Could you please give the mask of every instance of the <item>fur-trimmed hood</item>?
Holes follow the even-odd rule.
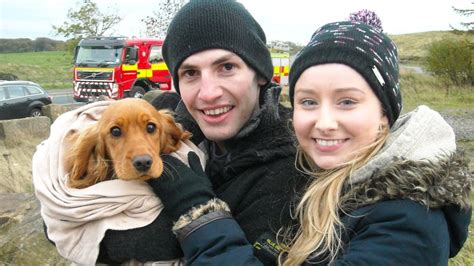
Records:
[[[367,165],[355,171],[349,179],[343,194],[342,203],[343,207],[351,209],[374,203],[381,200],[392,199],[410,199],[420,203],[429,208],[438,208],[449,205],[457,205],[464,209],[470,207],[469,196],[472,179],[468,167],[468,162],[461,151],[456,151],[455,135],[452,129],[438,113],[425,106],[420,106],[415,110],[400,117],[394,125],[388,140],[382,149]]]
[[[471,189],[472,177],[467,166],[468,161],[460,150],[451,154],[447,154],[442,156],[436,161],[421,160],[417,161],[400,158],[394,158],[393,162],[382,169],[375,171],[371,177],[362,182],[347,186],[341,202],[344,209],[354,209],[380,201],[384,200],[399,199],[409,199],[417,202],[429,208],[440,208],[445,206],[456,205],[464,209],[470,208],[469,194]]]

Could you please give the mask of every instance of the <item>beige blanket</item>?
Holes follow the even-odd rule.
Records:
[[[47,227],[48,236],[56,245],[58,252],[67,259],[77,264],[90,265],[95,264],[99,251],[99,245],[107,229],[118,230],[124,230],[146,226],[156,219],[163,207],[161,202],[155,195],[147,183],[139,181],[108,180],[83,189],[69,188],[66,184],[68,174],[63,166],[65,156],[68,152],[68,147],[63,138],[72,130],[81,131],[85,128],[96,123],[111,101],[103,101],[83,106],[75,110],[62,114],[51,126],[50,137],[38,145],[32,161],[33,181],[36,195],[41,205],[41,215]],[[203,166],[205,162],[205,156],[191,141],[186,141],[180,150],[173,154],[187,164],[187,153],[191,150],[197,153]]]

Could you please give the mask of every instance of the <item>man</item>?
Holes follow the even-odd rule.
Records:
[[[175,222],[174,231],[178,237],[188,263],[203,261],[210,264],[220,264],[233,259],[240,252],[254,252],[258,259],[265,264],[275,264],[279,249],[275,247],[277,231],[291,222],[290,209],[297,191],[301,189],[305,181],[294,167],[295,155],[294,138],[289,125],[290,111],[279,104],[280,87],[270,85],[273,73],[273,68],[264,33],[260,26],[242,5],[232,0],[192,0],[180,10],[171,22],[163,48],[163,55],[173,77],[175,87],[182,99],[176,110],[177,118],[193,135],[193,141],[205,149],[209,157],[205,174],[194,167],[190,156],[191,170],[170,157],[165,156],[165,175],[150,184],[166,206],[163,212],[150,226],[126,231],[108,231],[101,245],[101,261],[123,261],[133,258],[139,261],[169,260],[181,255],[178,244],[171,233],[171,225]],[[236,221],[254,250],[249,250],[247,243],[233,243],[233,247],[219,245],[219,239],[225,239],[227,229],[234,230]],[[212,253],[200,252],[212,246]],[[231,249],[237,252],[226,253]]]

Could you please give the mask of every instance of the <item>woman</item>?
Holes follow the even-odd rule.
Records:
[[[405,265],[447,265],[448,258],[456,255],[465,241],[471,214],[469,199],[470,183],[469,172],[456,149],[454,132],[438,113],[423,105],[412,112],[399,117],[402,105],[398,79],[399,74],[397,49],[393,42],[377,29],[361,22],[337,22],[324,25],[314,33],[310,42],[296,57],[290,73],[290,99],[294,108],[293,123],[299,146],[298,167],[313,178],[296,209],[296,216],[301,226],[288,243],[288,253],[282,257],[284,265],[316,264]]]

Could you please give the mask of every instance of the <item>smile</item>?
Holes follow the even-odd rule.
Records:
[[[210,116],[215,116],[223,114],[228,112],[233,108],[230,106],[226,106],[224,107],[217,108],[215,109],[203,110],[204,114]]]
[[[334,146],[338,145],[346,141],[344,140],[346,139],[333,140],[315,139],[318,145],[325,147]]]

